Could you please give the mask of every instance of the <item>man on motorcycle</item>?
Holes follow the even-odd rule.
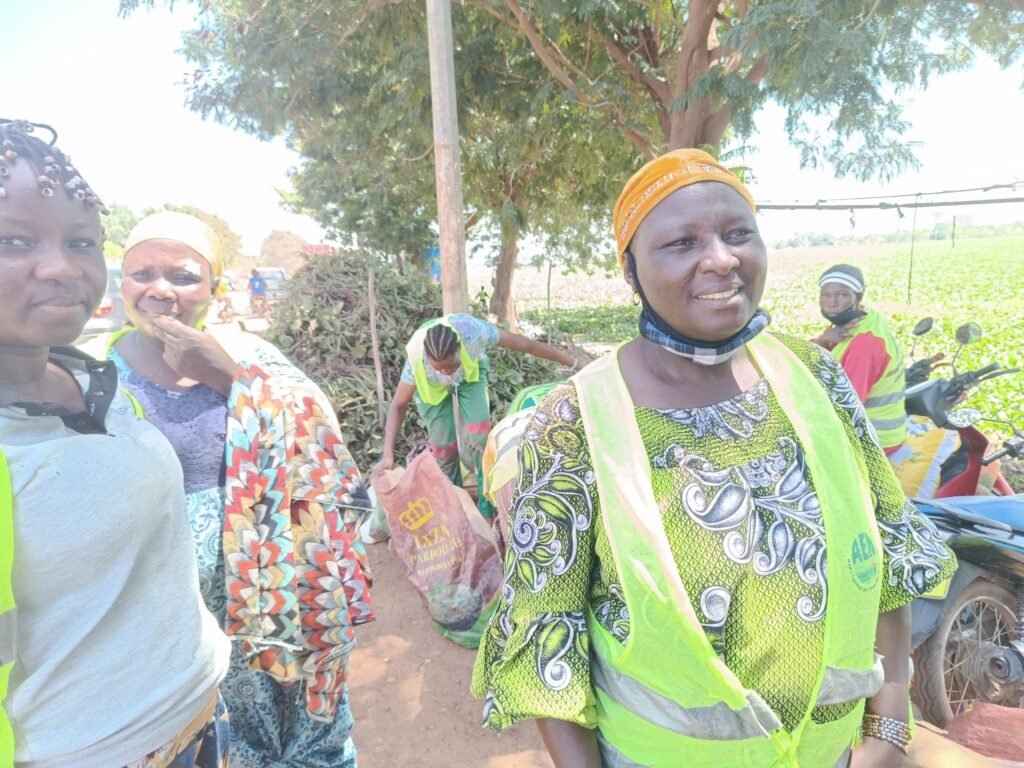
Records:
[[[907,418],[904,401],[905,380],[903,356],[896,339],[882,315],[876,311],[862,306],[864,280],[860,268],[840,263],[828,269],[819,280],[819,301],[821,312],[830,325],[814,342],[828,349],[839,359],[877,434],[882,447],[892,463],[897,466],[906,458]]]
[[[248,283],[251,309],[258,314],[263,315],[266,309],[266,303],[267,283],[266,278],[259,273],[257,269],[253,268]]]

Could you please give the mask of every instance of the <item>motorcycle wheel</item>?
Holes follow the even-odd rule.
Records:
[[[915,673],[911,688],[911,698],[920,710],[923,719],[941,728],[981,697],[964,670],[981,641],[1007,645],[1016,635],[1016,597],[1010,590],[985,579],[977,579],[959,594],[946,609],[935,631],[914,653]]]

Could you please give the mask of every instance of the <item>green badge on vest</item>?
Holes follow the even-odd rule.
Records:
[[[880,560],[877,548],[869,535],[862,532],[852,541],[851,554],[848,564],[855,584],[864,591],[871,591],[875,586],[879,576]]]

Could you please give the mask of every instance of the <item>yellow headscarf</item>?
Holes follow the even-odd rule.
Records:
[[[125,257],[132,248],[145,241],[152,240],[168,240],[180,243],[190,248],[210,264],[214,277],[219,281],[223,273],[223,250],[219,238],[213,229],[199,218],[188,214],[172,211],[163,211],[144,217],[132,230],[125,245]]]
[[[614,208],[613,219],[620,267],[625,263],[625,252],[641,221],[667,196],[680,188],[701,182],[712,181],[724,183],[743,196],[753,211],[757,210],[754,200],[741,180],[733,173],[718,163],[706,152],[696,149],[678,149],[670,152],[648,162],[628,180]]]

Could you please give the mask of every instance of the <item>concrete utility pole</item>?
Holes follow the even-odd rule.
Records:
[[[427,16],[436,181],[441,258],[441,279],[444,313],[465,312],[468,308],[468,283],[465,254],[465,233],[458,124],[457,115],[450,0],[426,0]]]

